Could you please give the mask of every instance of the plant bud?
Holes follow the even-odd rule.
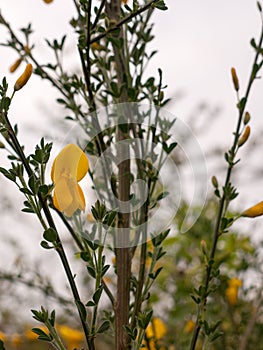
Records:
[[[263,215],[263,201],[262,201],[257,204],[244,211],[244,212],[240,215],[244,217],[255,218],[255,217]]]
[[[24,46],[24,50],[26,54],[29,54],[31,50],[30,50],[29,46],[25,45],[27,46]]]
[[[211,180],[212,184],[215,188],[218,188],[218,181],[216,177],[217,176],[212,176]]]
[[[235,68],[232,67],[231,70],[232,79],[234,86],[235,90],[238,91],[239,89],[239,82],[236,72]]]
[[[248,124],[251,118],[251,117],[249,112],[245,112],[244,120],[243,121],[244,125]]]
[[[26,84],[30,77],[32,73],[33,69],[32,64],[27,64],[27,65],[23,73],[17,80],[14,86],[14,90],[17,91],[19,90]]]
[[[160,91],[159,96],[159,101],[162,101],[164,97],[164,92],[162,91]]]
[[[16,71],[16,70],[20,65],[22,61],[22,58],[18,58],[13,65],[10,66],[9,71],[12,73]]]
[[[202,252],[204,255],[207,255],[207,245],[205,240],[201,240],[200,245]]]
[[[238,142],[238,147],[239,147],[243,146],[249,137],[250,133],[250,126],[246,126],[245,130],[243,134],[240,138]]]

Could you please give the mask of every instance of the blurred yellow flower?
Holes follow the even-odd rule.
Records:
[[[54,184],[54,192],[53,201],[54,205],[59,211],[64,212],[66,216],[72,216],[77,209],[84,211],[85,209],[85,200],[83,192],[78,183],[87,173],[89,166],[88,159],[83,151],[75,144],[70,144],[65,146],[55,159],[52,166],[51,177]]]
[[[238,300],[238,290],[241,285],[242,285],[242,281],[237,278],[233,278],[228,281],[228,287],[226,290],[226,296],[227,300],[230,305],[236,305]]]
[[[148,340],[148,343],[150,347],[150,350],[157,350],[157,347],[155,346],[155,342],[159,340],[164,337],[164,336],[167,332],[167,330],[166,326],[163,321],[159,318],[153,318],[150,324],[147,326],[146,331],[146,336]],[[164,350],[164,348],[158,345],[158,349],[160,350]],[[146,343],[144,340],[143,344],[146,345]]]
[[[48,4],[54,1],[52,0],[43,0],[44,2]]]
[[[188,320],[186,323],[184,330],[184,332],[188,334],[189,333],[191,333],[195,326],[195,322],[192,320]]]
[[[21,335],[17,334],[13,334],[11,340],[12,347],[13,345],[15,348],[19,348],[22,342],[22,339]]]
[[[22,61],[22,58],[21,57],[19,58],[10,66],[9,71],[12,73],[16,71],[16,70],[20,65]]]
[[[7,340],[6,339],[6,337],[4,333],[0,331],[0,339],[3,341]]]
[[[69,348],[69,349],[73,349],[79,347],[81,343],[84,339],[84,333],[76,329],[74,329],[65,325],[57,325],[56,327],[58,330],[61,336],[67,344]]]

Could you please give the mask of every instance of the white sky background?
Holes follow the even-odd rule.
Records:
[[[212,130],[209,129],[209,135],[199,140],[203,148],[209,148],[209,144],[230,146],[231,134],[235,125],[237,113],[235,108],[236,100],[230,76],[230,67],[236,67],[243,95],[251,68],[254,52],[249,43],[251,37],[258,39],[261,27],[260,17],[254,0],[226,0],[222,1],[208,0],[166,0],[169,10],[165,12],[156,11],[154,32],[156,37],[151,47],[159,51],[149,68],[149,73],[154,74],[159,66],[163,71],[163,81],[167,84],[166,97],[173,97],[174,101],[168,109],[175,115],[186,121],[200,103],[206,101],[212,108],[219,106],[222,110]],[[56,0],[48,5],[41,0],[0,0],[0,8],[3,15],[15,31],[31,22],[35,32],[32,38],[36,45],[35,52],[43,63],[51,58],[52,53],[47,47],[43,38],[55,39],[72,30],[68,23],[74,9],[73,2],[69,0]],[[18,123],[22,142],[26,144],[26,150],[31,153],[36,142],[50,130],[50,120],[62,121],[61,112],[54,101],[54,93],[57,98],[57,92],[50,87],[49,83],[41,81],[34,75],[25,88],[16,94],[10,113],[10,119],[14,122]],[[254,86],[252,96],[249,103],[249,110],[252,116],[251,126],[252,130],[252,140],[258,135],[263,126],[263,83],[259,80]],[[242,160],[242,170],[239,175],[244,185],[244,192],[241,188],[240,203],[244,202],[247,206],[263,199],[262,176],[256,184],[257,188],[251,191],[251,177],[248,160]],[[5,75],[11,87],[23,69],[24,65],[14,74],[10,74],[8,70],[17,57],[16,53],[11,49],[0,47],[0,80]],[[5,214],[1,220],[7,232],[12,232],[14,224],[21,217]],[[68,57],[64,62],[71,67],[74,60],[74,51],[69,39],[67,46]],[[6,31],[0,26],[0,42],[5,41]],[[0,151],[0,166],[6,164],[4,152]],[[263,168],[261,151],[257,158],[257,165]],[[22,198],[14,203],[18,211],[22,208]],[[16,229],[17,233],[25,232],[21,223]],[[0,186],[7,186],[6,180],[0,177]],[[32,222],[28,215],[24,215],[24,223]],[[26,236],[25,243],[32,244],[32,237]],[[37,245],[41,238],[41,231],[35,238]],[[43,255],[48,253],[39,248],[38,253]],[[213,174],[209,168],[209,177]],[[208,127],[211,121],[206,120]],[[259,224],[263,219],[257,219]],[[10,192],[17,190],[13,187]],[[251,153],[248,158],[253,158]],[[196,118],[202,118],[201,114]]]

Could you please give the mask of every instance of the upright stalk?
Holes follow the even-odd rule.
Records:
[[[196,346],[200,331],[202,326],[201,321],[201,317],[203,317],[206,311],[207,298],[209,289],[210,282],[212,278],[212,272],[214,265],[214,260],[215,258],[218,240],[221,234],[220,228],[222,219],[228,207],[228,205],[224,191],[219,203],[219,206],[216,223],[214,231],[213,241],[209,257],[210,262],[206,268],[205,280],[202,298],[201,302],[198,306],[197,314],[194,331],[191,342],[190,346],[190,350],[194,350]],[[238,117],[237,124],[234,136],[233,144],[229,152],[230,159],[228,161],[228,166],[224,186],[223,188],[227,188],[230,183],[231,176],[233,168],[235,164],[235,158],[237,153],[238,147],[238,142],[240,135],[241,124],[246,106],[253,82],[257,78],[257,74],[263,63],[263,59],[258,64],[258,60],[260,56],[260,50],[257,50],[254,60],[245,95],[242,99],[238,99]],[[262,27],[261,34],[259,39],[258,48],[262,48],[263,38],[263,25]]]

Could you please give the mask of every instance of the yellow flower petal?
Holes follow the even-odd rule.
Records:
[[[85,176],[87,172],[89,167],[89,163],[87,158],[85,154],[77,145],[73,144],[68,144],[70,145],[65,146],[55,159],[52,166],[51,175],[52,181],[56,183],[57,180],[63,173],[70,174],[71,177],[76,179],[78,182]]]
[[[67,181],[63,178],[62,178],[56,183],[55,187],[54,194],[56,197],[56,201],[58,205],[57,209],[62,208],[66,208],[70,206],[73,200],[72,192],[69,186]]]
[[[60,211],[64,212],[68,216],[72,216],[77,209],[84,211],[85,209],[85,198],[82,190],[78,183],[87,173],[89,165],[88,160],[84,152],[77,146],[73,144],[66,145],[55,159],[52,166],[51,173],[51,177],[54,184],[54,193],[53,202],[55,207]]]

